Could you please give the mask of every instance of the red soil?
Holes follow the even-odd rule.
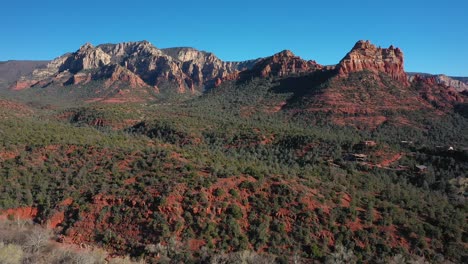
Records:
[[[63,212],[59,212],[51,216],[47,222],[47,227],[50,228],[55,228],[61,224],[65,219],[65,213]]]
[[[67,198],[59,204],[61,205],[59,206],[69,206],[73,203],[73,199],[71,198]]]
[[[17,208],[4,210],[0,211],[0,220],[6,220],[9,218],[24,220],[27,220],[35,218],[37,216],[38,212],[37,208],[29,207],[20,207],[22,208]]]
[[[188,242],[188,243],[190,250],[194,251],[198,251],[199,250],[206,244],[205,240],[199,239],[190,239]]]
[[[348,208],[350,207],[351,197],[349,194],[345,193],[343,193],[341,200],[341,205],[342,207],[346,207]]]
[[[391,157],[387,159],[382,160],[380,163],[376,164],[377,167],[387,167],[393,163],[399,160],[403,157],[404,154],[402,153],[399,153],[395,154]]]
[[[1,151],[0,154],[0,159],[7,160],[16,158],[19,154],[19,152],[17,151]]]

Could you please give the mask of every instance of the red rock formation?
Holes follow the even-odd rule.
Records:
[[[453,78],[441,74],[436,76],[436,79],[439,84],[444,84],[444,85],[452,87],[459,92],[468,91],[468,83],[462,82],[464,81],[457,80]]]
[[[306,73],[324,69],[324,66],[321,65],[312,60],[307,61],[295,55],[289,50],[284,50],[274,55],[258,60],[249,71],[249,69],[239,72],[235,72],[226,75],[222,78],[216,78],[213,83],[214,87],[218,87],[222,82],[226,81],[247,79],[255,77],[265,78],[268,77],[282,77],[297,74]]]
[[[289,50],[285,50],[270,57],[262,59],[254,65],[250,72],[259,77],[280,76],[286,76],[292,74],[303,73],[318,70],[324,68],[318,64],[314,61],[306,61],[295,55]]]
[[[466,98],[463,94],[459,93],[455,88],[442,84],[438,81],[437,76],[428,76],[416,75],[409,78],[413,85],[418,90],[421,97],[425,99],[431,103],[444,108],[452,108],[455,103],[461,103],[465,102]]]
[[[408,79],[413,83],[422,83],[426,85],[437,85],[438,83],[435,76],[429,76],[416,75],[412,76]]]
[[[141,78],[127,69],[117,65],[113,65],[104,69],[93,77],[93,79],[102,79],[107,78],[106,85],[108,87],[117,82],[121,82],[129,84],[132,88],[148,86]]]
[[[39,81],[35,80],[18,80],[12,85],[10,87],[11,90],[17,91],[29,88],[37,84],[38,84]]]
[[[73,83],[74,85],[83,84],[89,83],[91,80],[91,74],[79,73],[77,74],[76,74],[72,77],[73,79]]]
[[[404,70],[403,55],[402,51],[398,48],[391,46],[388,49],[377,47],[368,41],[361,41],[363,40],[357,42],[353,48],[340,62],[338,66],[338,71],[341,76],[346,76],[350,73],[365,70],[376,72],[382,72],[387,74],[404,85],[409,86],[407,76]]]

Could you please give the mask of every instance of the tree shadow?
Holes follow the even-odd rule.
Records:
[[[306,75],[297,76],[293,76],[278,80],[278,85],[274,86],[271,91],[278,94],[293,94],[289,99],[287,99],[285,107],[291,106],[296,104],[300,102],[306,96],[313,96],[316,94],[320,93],[322,89],[326,86],[327,82],[335,75],[336,75],[336,71],[332,70],[322,70],[313,72]]]
[[[459,103],[454,106],[454,111],[460,115],[465,118],[468,118],[468,103]]]

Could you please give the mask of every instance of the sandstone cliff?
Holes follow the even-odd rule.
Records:
[[[253,78],[282,77],[293,75],[311,73],[315,71],[324,69],[324,66],[321,65],[312,60],[308,61],[294,55],[290,50],[284,50],[271,56],[253,61],[249,61],[242,64],[238,64],[236,68],[240,69],[244,68],[244,70],[236,72],[217,78],[213,86],[219,86],[223,81],[232,80],[244,80]]]
[[[270,57],[265,58],[261,60],[255,64],[251,71],[255,73],[261,77],[276,76],[285,76],[293,74],[304,73],[322,69],[323,67],[314,61],[306,61],[295,55],[289,50],[284,50]]]
[[[108,87],[112,86],[113,83],[123,82],[132,88],[141,87],[147,86],[144,81],[135,74],[125,68],[115,64],[101,67],[97,71],[89,72],[81,72],[76,74],[72,76],[68,83],[76,85],[81,84],[86,84],[93,80],[105,80],[105,86]]]
[[[379,48],[367,41],[362,40],[357,42],[353,48],[340,62],[337,67],[340,75],[345,76],[352,72],[367,70],[374,72],[381,72],[385,73],[406,86],[409,86],[406,73],[404,71],[403,58],[403,54],[401,50],[392,46],[386,49],[384,48]]]
[[[85,43],[77,52],[71,54],[59,67],[60,72],[64,71],[68,71],[72,73],[76,73],[82,70],[86,70],[98,68],[106,65],[110,64],[111,60],[111,56],[107,54],[98,47],[96,48],[89,43]]]

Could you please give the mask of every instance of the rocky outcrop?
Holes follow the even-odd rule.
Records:
[[[107,54],[98,47],[97,49],[89,43],[85,43],[77,52],[71,54],[59,67],[60,72],[64,71],[68,71],[72,73],[76,73],[82,70],[94,69],[110,64],[111,60],[111,56]]]
[[[214,82],[215,88],[225,81],[234,80],[244,80],[253,78],[282,77],[298,74],[310,73],[319,70],[326,69],[321,65],[312,60],[308,61],[294,55],[290,50],[284,50],[272,56],[256,60],[251,68],[242,71],[234,72],[222,77],[217,78]]]
[[[378,73],[379,72],[387,74],[404,85],[409,86],[406,74],[404,70],[404,63],[403,54],[401,50],[392,46],[388,48],[383,48],[377,47],[369,42],[361,40],[357,42],[351,51],[342,59],[337,67],[338,71],[341,76],[347,76],[349,73],[367,70]]]
[[[408,73],[409,77],[408,78],[410,82],[413,82],[414,80],[418,80],[426,78],[430,81],[433,81],[438,84],[444,85],[449,87],[453,87],[456,91],[461,93],[465,91],[468,91],[468,82],[463,82],[463,78],[457,77],[450,77],[442,74],[436,75],[420,73]]]
[[[155,47],[150,43],[146,41],[134,42],[114,44],[106,44],[97,46],[112,57],[112,62],[120,65],[128,69],[139,76],[147,84],[156,87],[160,86],[168,82],[175,84],[179,93],[183,93],[187,91],[193,92],[197,89],[202,88],[217,78],[222,78],[238,71],[249,68],[253,65],[253,61],[241,62],[225,62],[221,60],[212,53],[201,51],[191,48],[175,48],[159,49]]]
[[[468,83],[462,82],[464,81],[457,80],[448,76],[441,74],[436,76],[436,79],[439,84],[441,84],[452,87],[459,92],[468,91]]]
[[[90,73],[78,73],[74,75],[73,75],[69,83],[70,83],[74,85],[85,84],[89,83],[92,79],[92,74]]]
[[[304,60],[299,57],[294,55],[290,50],[284,50],[272,56],[262,59],[254,65],[251,71],[260,77],[264,77],[275,76],[279,77],[293,74],[304,73],[322,69],[323,67],[312,60],[308,61]]]
[[[68,60],[72,53],[68,53],[56,58],[47,64],[48,65],[44,68],[34,70],[31,75],[27,75],[22,78],[28,78],[36,80],[43,80],[49,78],[51,78],[59,73],[62,66]]]
[[[410,78],[412,84],[419,92],[420,96],[435,106],[446,109],[452,108],[456,103],[461,103],[465,102],[466,97],[462,94],[457,91],[454,87],[448,86],[441,82],[438,76],[430,75],[425,76],[421,75],[415,75]]]
[[[111,56],[113,63],[121,63],[125,58],[137,56],[146,57],[156,56],[160,56],[164,55],[162,51],[154,46],[148,41],[141,41],[137,42],[127,42],[115,44],[102,44],[97,46],[107,54]]]
[[[229,62],[225,62],[221,60],[212,53],[201,51],[191,48],[169,48],[162,51],[176,60],[181,62],[181,69],[184,75],[185,75],[191,80],[188,82],[198,86],[205,84],[215,79],[222,79],[229,75],[244,69],[250,68],[253,64],[248,62],[241,63]]]
[[[107,87],[111,86],[112,84],[122,82],[127,84],[131,87],[134,88],[147,86],[147,84],[139,77],[127,69],[116,64],[104,67],[94,75],[93,74],[93,79],[97,80],[102,79],[107,79],[105,83]]]
[[[32,87],[39,83],[39,81],[35,80],[21,80],[21,79],[13,83],[10,87],[11,90],[18,91]]]
[[[144,81],[135,74],[125,68],[115,64],[102,67],[95,71],[91,72],[80,72],[72,76],[68,83],[73,85],[86,84],[94,80],[105,80],[105,87],[109,87],[117,83],[124,83],[132,88],[148,86]]]

